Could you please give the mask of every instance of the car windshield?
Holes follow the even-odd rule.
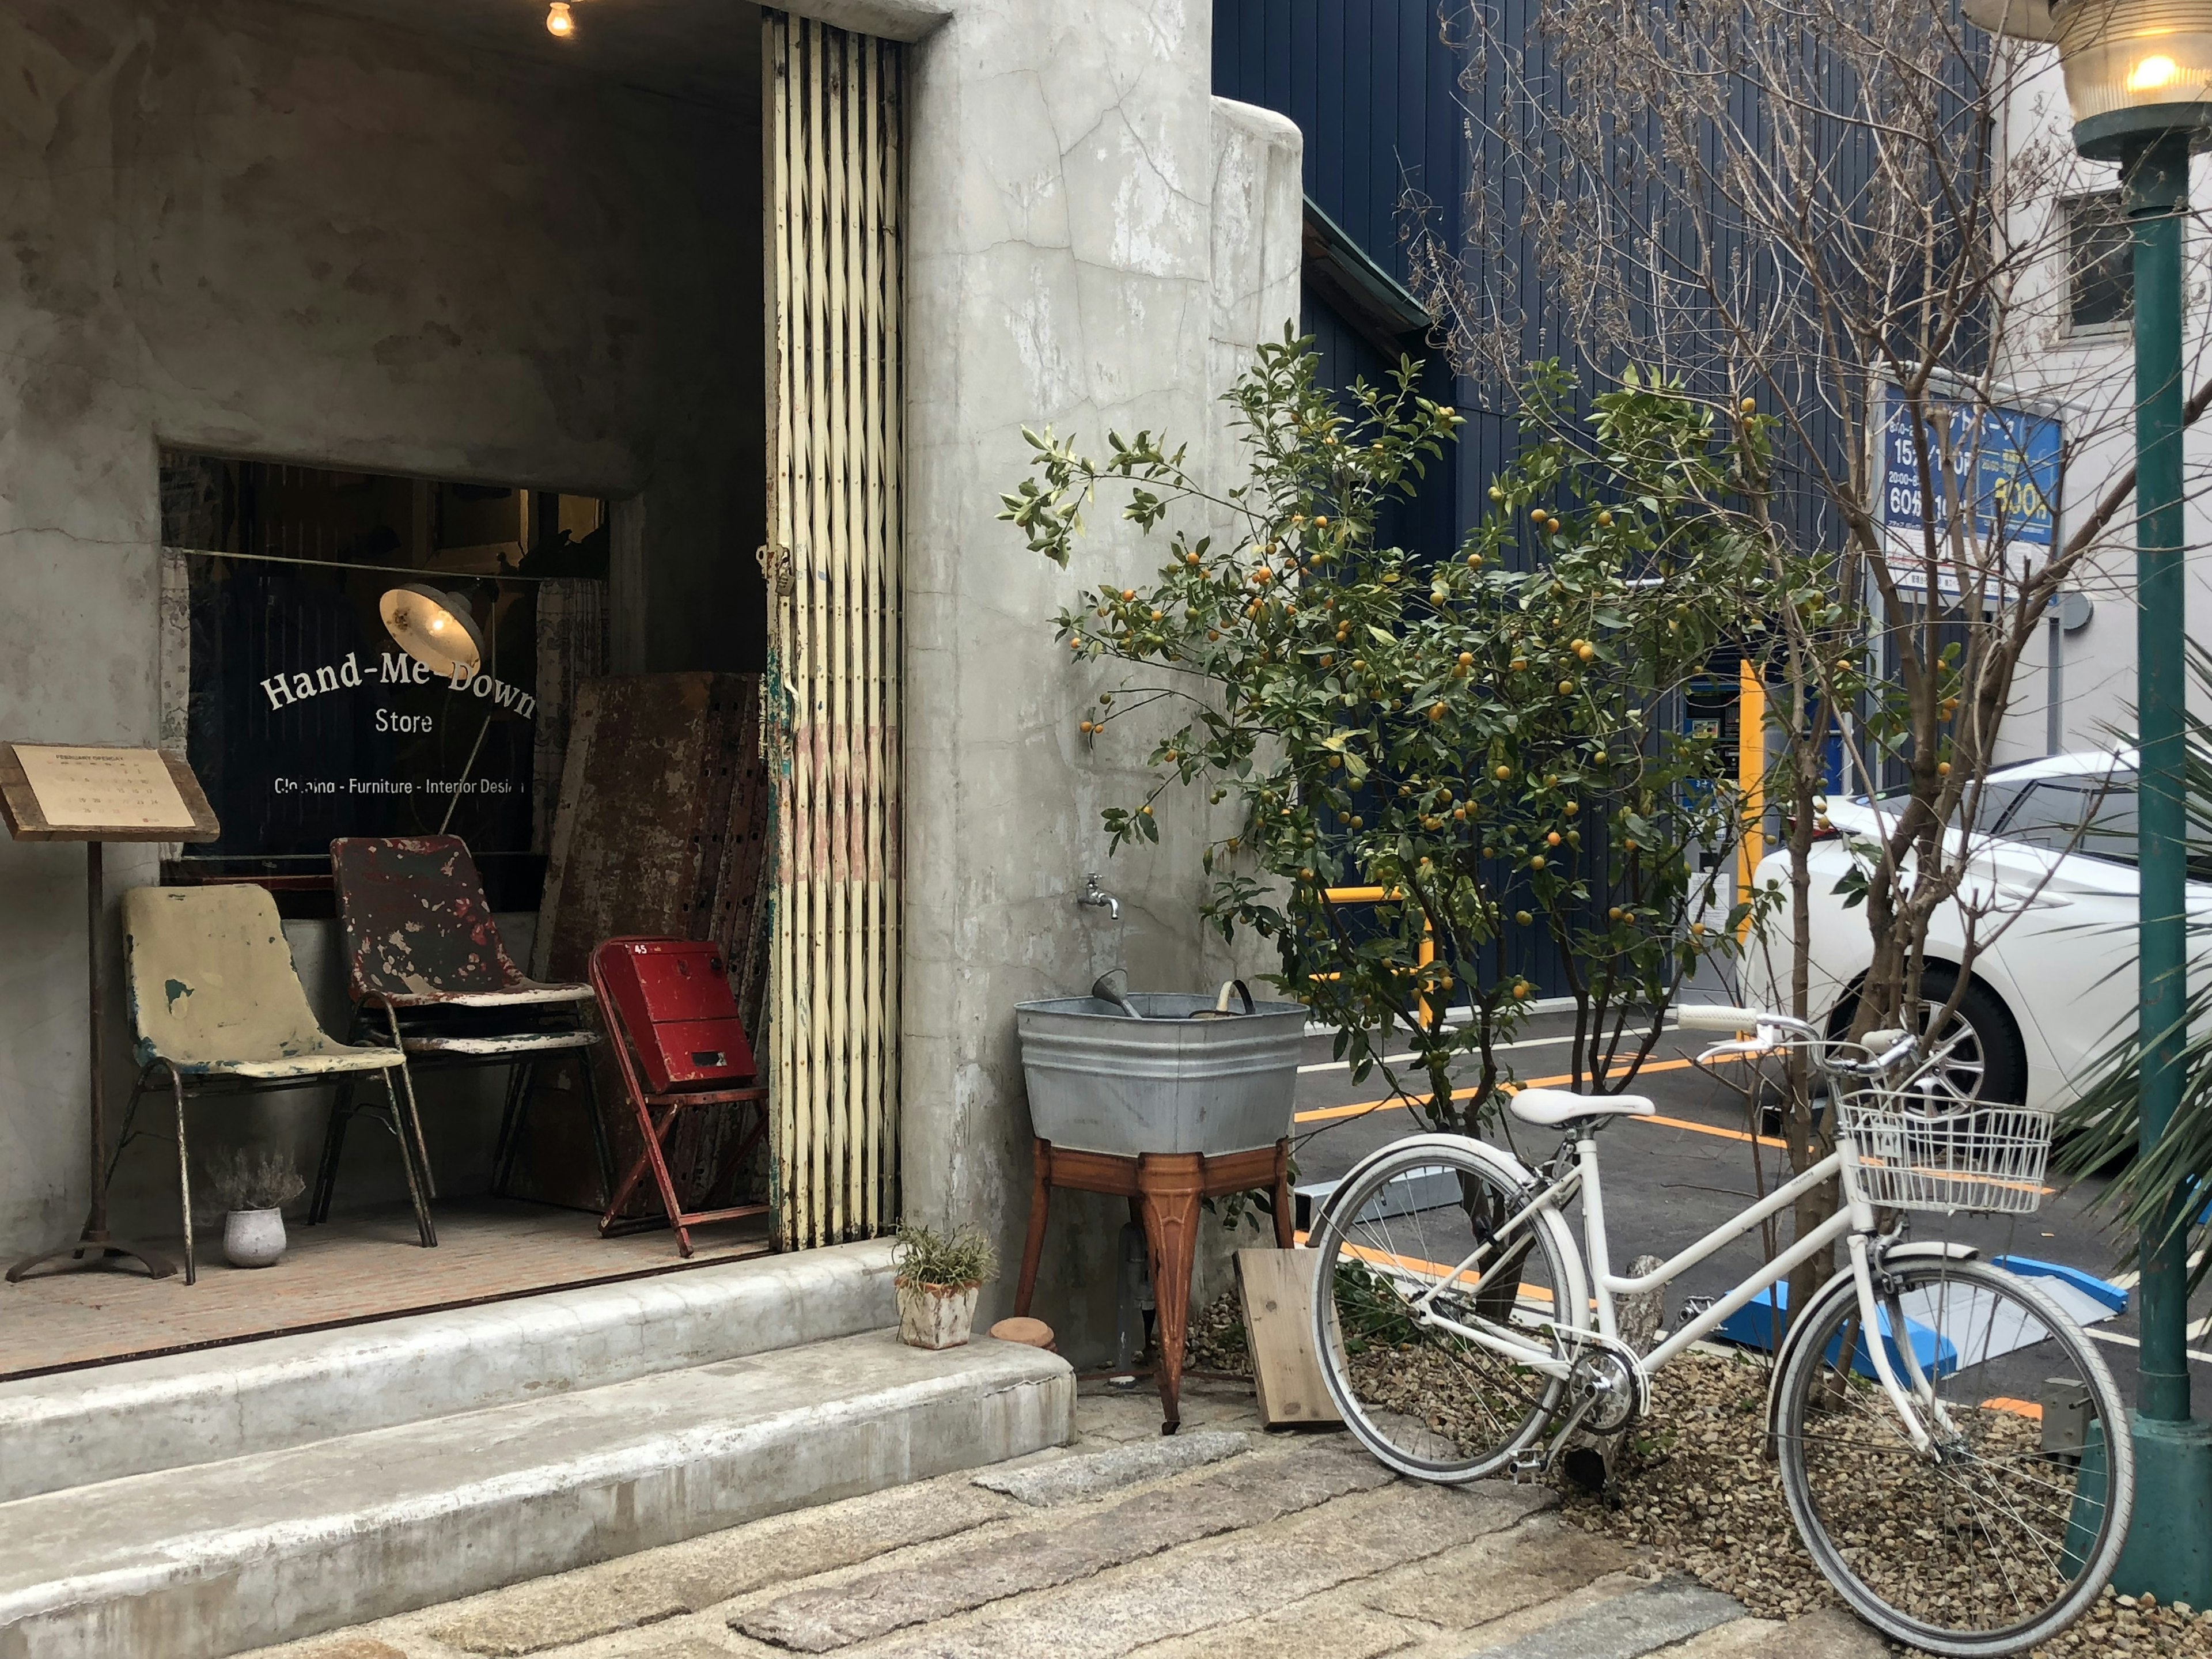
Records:
[[[1984,781],[1974,817],[1977,827],[1985,830],[2001,823],[2024,792],[2032,787],[2029,783],[1992,776]],[[1886,814],[1898,811],[1910,797],[1910,790],[1901,790],[1882,795],[1878,805]]]
[[[2130,865],[2136,862],[2137,798],[2136,773],[2117,770],[2107,777],[2094,775],[2039,780],[2027,787],[1996,827],[2005,838],[2057,852],[2072,852]]]

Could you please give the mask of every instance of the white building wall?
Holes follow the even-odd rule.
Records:
[[[2063,483],[2058,542],[2063,544],[2133,460],[2134,345],[2127,330],[2080,335],[2067,326],[2068,273],[2060,230],[2061,200],[2054,198],[2027,210],[2014,234],[2051,249],[2021,283],[1998,376],[2032,398],[2047,400],[2066,422],[2069,461]],[[2134,520],[2131,502],[2100,538],[2077,582],[2095,607],[2086,628],[2060,638],[2059,748],[2068,750],[2109,747],[2112,732],[2130,727],[2135,690],[2136,638]],[[2206,235],[2205,208],[2212,207],[2212,158],[2198,156],[2191,173],[2194,210],[2185,231],[2185,398],[2212,376],[2212,238]],[[2212,421],[2191,428],[2185,441],[2190,635],[2201,641],[2212,615]],[[2039,48],[2036,72],[2021,79],[2004,113],[2004,151],[2020,157],[2039,144],[2070,156],[2070,119],[2055,54]],[[2048,624],[2023,660],[2012,714],[2002,734],[2000,758],[2014,761],[2047,752],[2051,688]],[[2068,194],[2115,189],[2117,167],[2073,157]]]

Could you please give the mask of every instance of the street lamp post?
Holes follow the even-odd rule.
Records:
[[[2141,1148],[2146,1154],[2164,1133],[2181,1100],[2186,959],[2184,774],[2185,674],[2183,478],[2182,240],[2191,153],[2212,137],[2212,0],[1968,0],[1967,16],[1988,28],[2057,46],[2080,153],[2118,164],[2124,208],[2131,228],[2135,301],[2139,771]],[[2191,1420],[2186,1340],[2186,1265],[2181,1241],[2146,1236],[2139,1267],[2140,1382],[2133,1428],[2137,1474],[2135,1525],[2114,1579],[2121,1589],[2203,1607],[2212,1602],[2212,1425]]]

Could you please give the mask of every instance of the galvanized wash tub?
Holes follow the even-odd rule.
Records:
[[[1295,1002],[1260,1002],[1253,1013],[1224,1018],[1189,1018],[1216,1006],[1210,997],[1182,994],[1139,993],[1128,999],[1144,1018],[1133,1020],[1108,1002],[1087,996],[1018,1004],[1018,1028],[1035,1133],[1055,1146],[1130,1156],[1150,1152],[1222,1154],[1273,1146],[1291,1132],[1298,1058],[1308,1011]]]

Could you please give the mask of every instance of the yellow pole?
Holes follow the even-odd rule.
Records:
[[[1765,694],[1756,664],[1746,659],[1740,669],[1739,724],[1739,784],[1742,799],[1743,823],[1736,896],[1738,903],[1748,902],[1756,870],[1763,857],[1763,838]],[[1749,921],[1747,915],[1740,928],[1740,938],[1748,933]]]
[[[1329,903],[1395,902],[1402,897],[1402,890],[1376,886],[1326,888],[1323,899]],[[1425,918],[1423,939],[1417,951],[1418,968],[1425,969],[1436,960],[1432,927]],[[1424,990],[1419,998],[1420,1018],[1425,1025],[1431,1018],[1431,1006]],[[1334,973],[1313,976],[1319,981],[1334,981],[1340,976]]]

